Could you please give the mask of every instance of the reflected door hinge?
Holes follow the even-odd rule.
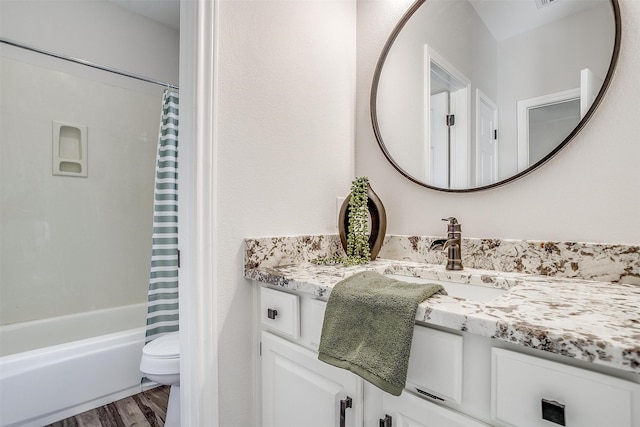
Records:
[[[181,253],[179,249],[177,252],[177,260],[178,268],[182,267],[181,266]]]
[[[262,356],[262,342],[259,342],[259,356]]]
[[[379,419],[379,427],[393,427],[392,417],[390,415],[386,414],[384,419]]]
[[[447,126],[454,126],[455,124],[455,115],[453,114],[449,114],[451,115],[446,115],[446,122]]]

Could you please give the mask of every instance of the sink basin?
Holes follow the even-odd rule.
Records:
[[[405,276],[394,274],[387,274],[386,276],[397,280],[414,283],[432,283],[442,285],[450,296],[483,302],[489,301],[503,294],[509,290],[486,286],[457,283],[425,278]]]

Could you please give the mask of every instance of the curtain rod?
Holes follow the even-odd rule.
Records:
[[[67,61],[87,66],[104,71],[139,80],[159,85],[172,89],[179,90],[179,86],[169,83],[134,74],[109,67],[93,63],[92,62],[76,58],[59,54],[49,51],[26,45],[15,41],[0,37],[0,42],[16,47],[38,53],[46,55]]]

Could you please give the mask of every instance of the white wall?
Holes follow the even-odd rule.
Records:
[[[336,197],[348,194],[352,180],[355,95],[355,33],[356,5],[354,1],[299,1],[222,1],[219,5],[219,26],[217,146],[215,171],[218,182],[217,264],[218,304],[220,426],[256,426],[254,390],[256,378],[253,362],[257,349],[251,332],[255,325],[255,309],[252,303],[255,287],[243,278],[243,241],[244,237],[332,233],[336,231]]]
[[[454,215],[462,222],[463,235],[474,237],[556,240],[640,244],[640,145],[638,141],[637,115],[640,110],[640,86],[636,82],[640,63],[640,2],[633,0],[620,0],[623,32],[620,58],[614,78],[607,94],[597,112],[579,135],[546,165],[519,180],[492,190],[465,194],[450,194],[426,189],[405,179],[387,162],[377,144],[370,125],[368,101],[370,85],[378,55],[395,24],[410,4],[409,0],[392,2],[363,0],[358,2],[358,72],[356,150],[356,176],[367,175],[385,205],[388,219],[388,232],[398,234],[443,235],[446,229],[440,219]]]
[[[0,138],[2,216],[0,298],[2,303],[0,323],[6,324],[146,301],[149,272],[154,172],[162,87],[136,81],[2,44],[0,99],[2,124]],[[47,1],[21,1],[1,0],[0,7],[2,37],[136,73],[178,82],[178,32],[133,14],[107,2]],[[88,178],[52,176],[52,120],[88,126]]]

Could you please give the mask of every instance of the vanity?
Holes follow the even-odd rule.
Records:
[[[333,251],[339,242],[336,236],[307,236],[295,238],[246,239],[245,277],[255,283],[258,312],[259,366],[263,426],[311,425],[328,426],[584,426],[640,426],[640,287],[630,275],[607,281],[561,276],[577,274],[557,272],[555,276],[531,274],[527,271],[500,271],[474,267],[473,254],[478,242],[464,240],[470,266],[460,271],[446,271],[439,253],[436,260],[420,259],[420,247],[431,239],[405,236],[387,236],[379,259],[369,264],[351,267],[318,265],[309,262],[320,254]],[[406,388],[399,397],[390,396],[346,370],[338,369],[316,359],[326,302],[334,285],[344,278],[366,268],[402,280],[442,283],[450,295],[435,295],[420,304],[417,313]],[[639,269],[637,253],[621,247],[591,248],[592,255],[608,252],[613,265],[627,265],[626,271]],[[530,251],[528,259],[549,254],[543,242],[527,243],[541,252]],[[593,261],[572,259],[568,264],[588,266]],[[517,245],[523,242],[500,242],[499,246]],[[573,254],[590,252],[583,247]],[[506,263],[506,255],[495,256]],[[514,264],[528,265],[522,259]],[[490,257],[477,257],[487,262]]]

